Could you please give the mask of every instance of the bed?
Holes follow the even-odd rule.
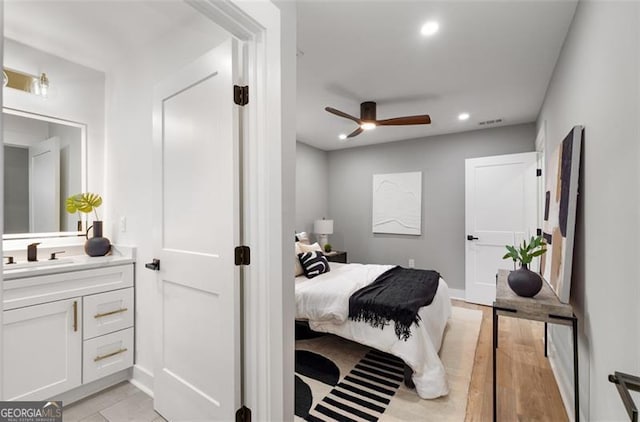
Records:
[[[418,314],[421,319],[420,324],[411,326],[411,335],[406,341],[399,339],[392,327],[388,326],[383,329],[373,327],[366,322],[359,322],[348,319],[349,299],[354,292],[371,283],[380,275],[394,267],[390,265],[343,264],[331,262],[330,271],[310,279],[302,275],[295,279],[296,319],[308,321],[310,328],[315,331],[334,334],[339,336],[396,356],[402,359],[413,372],[411,376],[418,395],[425,400],[447,395],[449,391],[444,367],[438,355],[447,321],[451,315],[451,304],[446,282],[440,277],[436,294],[431,304],[420,308]]]

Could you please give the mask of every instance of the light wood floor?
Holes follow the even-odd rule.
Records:
[[[568,420],[555,379],[548,361],[544,356],[544,323],[506,317],[500,317],[499,326],[499,344],[497,356],[498,368],[497,378],[498,382],[498,421],[545,421],[562,422]],[[470,386],[466,415],[466,421],[492,421],[492,308],[455,301],[454,305],[483,311],[483,317]]]

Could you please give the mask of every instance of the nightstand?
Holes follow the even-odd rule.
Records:
[[[326,257],[329,262],[346,263],[347,263],[347,252],[345,251],[333,251],[331,252],[326,252],[324,253]]]

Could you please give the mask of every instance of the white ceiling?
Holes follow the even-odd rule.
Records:
[[[4,25],[5,36],[28,45],[92,68],[105,71],[159,38],[180,31],[194,32],[193,36],[212,37],[221,37],[220,30],[192,7],[180,0],[119,1],[115,0],[28,0],[5,0]]]
[[[298,140],[325,150],[345,148],[478,129],[480,121],[501,118],[503,125],[531,122],[537,118],[547,86],[574,13],[577,0],[553,1],[377,1],[337,1],[301,0],[298,5],[298,47],[304,54],[298,56],[297,133]],[[327,113],[323,107],[330,106],[359,117],[359,103],[367,100],[378,101],[377,119],[429,113],[433,122],[430,126],[380,127],[345,141],[337,140],[340,133],[348,134],[356,128],[355,123]],[[422,37],[420,27],[427,20],[438,20],[441,29],[433,37]],[[461,122],[456,117],[463,112],[471,113],[469,121]]]

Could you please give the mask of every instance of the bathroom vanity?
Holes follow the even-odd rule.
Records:
[[[4,365],[3,392],[2,400],[27,400],[64,399],[66,404],[128,377],[127,369],[134,365],[134,260],[133,253],[94,258],[80,255],[55,262],[45,261],[12,269],[10,264],[4,267],[3,328],[2,355]]]

